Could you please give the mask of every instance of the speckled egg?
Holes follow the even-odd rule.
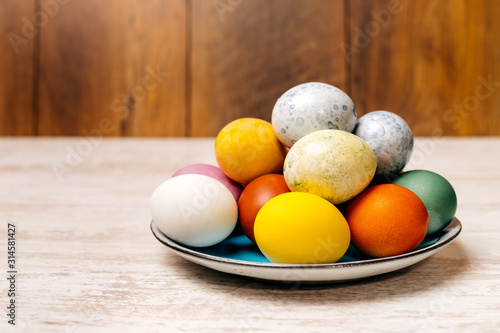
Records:
[[[403,169],[410,159],[413,148],[413,136],[410,128],[406,122],[399,116],[391,112],[385,111],[375,111],[362,116],[358,121],[353,133],[364,140],[373,150],[377,159],[377,175],[386,175],[397,174]]]
[[[335,204],[340,204],[353,198],[366,188],[374,176],[377,164],[375,155],[372,150],[362,139],[348,132],[335,130],[321,130],[309,134],[300,139],[288,152],[284,165],[284,178],[291,191],[296,192],[305,192],[317,195]]]
[[[301,138],[307,134],[320,130],[329,129],[334,129],[352,132],[355,126],[357,118],[357,112],[354,104],[350,97],[341,90],[329,84],[313,82],[298,85],[288,90],[279,98],[274,107],[272,113],[272,124],[275,132],[280,141],[286,146],[290,147]]]

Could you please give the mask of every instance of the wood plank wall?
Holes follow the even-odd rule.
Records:
[[[384,109],[399,113],[419,136],[441,135],[466,136],[500,135],[500,20],[500,2],[492,0],[424,0],[420,1],[400,0],[135,0],[1,0],[0,10],[0,135],[38,135],[77,136],[98,131],[106,136],[214,136],[230,120],[248,116],[269,120],[274,103],[283,92],[297,84],[310,81],[330,83],[346,91],[354,100],[360,116],[370,111]]]
[[[33,101],[34,95],[33,85],[36,80],[34,68],[34,57],[36,45],[35,31],[23,27],[24,22],[20,19],[26,17],[32,18],[35,8],[35,3],[31,1],[3,0],[0,4],[0,135],[32,135],[36,133],[36,114]],[[24,37],[17,38],[15,37],[24,35]]]

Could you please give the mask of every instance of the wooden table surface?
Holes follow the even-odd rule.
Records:
[[[32,332],[199,332],[245,332],[249,331],[322,332],[378,331],[385,332],[413,331],[494,332],[500,328],[500,138],[417,139],[409,169],[423,168],[437,172],[447,178],[455,188],[459,201],[457,216],[463,225],[462,233],[450,246],[420,263],[397,272],[355,282],[294,288],[286,284],[267,283],[217,272],[182,259],[156,240],[150,230],[149,198],[154,188],[182,166],[193,163],[215,163],[212,139],[109,139],[92,141],[82,138],[1,138],[0,143],[0,254],[4,276],[9,277],[7,263],[7,223],[16,224],[16,328],[7,323],[8,281],[0,283],[1,331]]]

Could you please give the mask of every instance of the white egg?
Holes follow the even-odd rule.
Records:
[[[152,194],[150,203],[151,213],[155,224],[164,234],[175,241],[188,246],[199,247],[211,246],[224,240],[233,230],[238,220],[238,210],[236,201],[228,188],[219,181],[205,175],[187,174],[172,178],[159,185]]]
[[[349,96],[341,90],[331,85],[315,82],[311,82],[298,85],[288,90],[279,98],[274,107],[272,113],[272,122],[273,128],[280,141],[289,148],[297,141],[304,136],[315,131],[327,129],[334,129],[352,132],[356,124],[357,116],[355,105]]]

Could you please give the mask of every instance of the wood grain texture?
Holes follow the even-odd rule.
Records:
[[[81,138],[65,139],[5,139],[0,139],[0,220],[3,224],[0,245],[5,260],[7,220],[17,223],[18,293],[18,314],[16,332],[339,332],[496,332],[499,326],[498,309],[500,305],[500,255],[497,249],[500,241],[500,197],[499,157],[490,153],[497,150],[500,139],[415,139],[415,152],[409,166],[432,170],[443,175],[453,184],[459,199],[458,217],[463,225],[463,231],[449,247],[418,264],[394,273],[351,283],[314,286],[267,283],[216,272],[180,258],[156,240],[149,229],[149,198],[154,188],[182,166],[192,163],[215,163],[212,139],[105,139],[59,180],[52,168],[53,161],[65,163],[69,150],[75,149],[86,140]],[[6,282],[0,285],[0,306],[6,306]],[[0,332],[9,329],[5,317],[0,323]]]
[[[371,1],[356,0],[348,2],[351,14],[350,31],[351,60],[352,96],[361,114],[376,110],[388,110],[400,114],[409,124],[416,135],[500,135],[500,59],[500,22],[494,18],[500,16],[500,3],[496,1],[457,0],[452,2],[431,0],[421,1],[398,0],[386,1]]]
[[[0,3],[0,124],[0,135],[94,135],[117,136],[213,136],[228,122],[241,117],[256,117],[270,120],[272,108],[278,97],[292,86],[309,81],[321,81],[336,85],[351,95],[361,116],[367,112],[382,109],[396,112],[405,118],[416,135],[489,136],[500,135],[500,22],[500,2],[488,0],[422,1],[400,0],[272,0],[179,0],[165,1],[109,0],[105,1],[29,0],[23,1],[5,0]],[[18,36],[16,47],[12,46],[10,32]]]
[[[71,1],[61,6],[60,10],[42,30],[40,69],[40,111],[39,134],[44,135],[83,135],[87,132],[99,130],[106,135],[139,136],[185,136],[186,98],[185,54],[186,50],[186,15],[185,0],[163,1],[159,0],[143,2],[114,0],[106,1],[91,0],[86,1]]]
[[[307,0],[206,1],[192,0],[192,42],[190,63],[191,67],[191,134],[195,136],[215,136],[224,125],[235,119],[243,117],[256,117],[270,121],[272,109],[279,96],[294,85],[311,81],[320,81],[335,85],[342,89],[346,88],[346,73],[341,51],[338,46],[343,39],[344,30],[343,1]]]
[[[33,66],[36,49],[38,35],[36,26],[31,27],[30,24],[34,24],[33,17],[35,10],[35,1],[30,1],[5,0],[0,2],[0,103],[0,135],[34,135],[36,118],[33,113],[33,84],[36,79]]]

